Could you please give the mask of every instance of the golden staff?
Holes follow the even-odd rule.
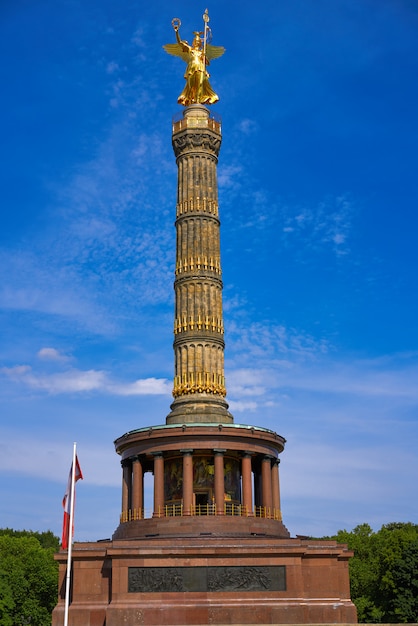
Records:
[[[208,9],[206,9],[203,15],[203,19],[205,24],[204,27],[204,46],[203,51],[204,49],[204,55],[206,59],[206,52],[207,38],[208,24],[209,20]]]

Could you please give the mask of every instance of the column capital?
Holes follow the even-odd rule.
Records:
[[[161,451],[153,451],[155,452],[151,452],[151,454],[154,458],[163,457],[163,452]]]
[[[180,157],[186,157],[200,150],[207,154],[207,155],[217,159],[221,145],[221,135],[212,129],[195,129],[187,129],[177,133],[173,134],[172,139],[173,150],[177,159]]]
[[[214,454],[217,455],[221,455],[223,456],[227,450],[225,449],[221,449],[215,448],[217,449],[213,449]]]
[[[245,451],[242,452],[242,457],[244,457],[245,458],[250,457],[250,458],[254,456],[254,452],[245,450]]]
[[[194,451],[194,449],[189,448],[187,449],[181,449],[179,450],[180,452],[183,456],[192,455],[192,454]]]
[[[275,460],[276,457],[275,457],[271,455],[265,454],[262,459],[263,462],[267,462],[267,461],[271,463],[271,462]]]

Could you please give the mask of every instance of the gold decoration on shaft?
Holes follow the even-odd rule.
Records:
[[[211,214],[217,217],[218,215],[218,205],[216,201],[205,198],[202,199],[193,197],[180,202],[177,205],[177,217],[187,213],[200,212]]]
[[[181,25],[180,19],[175,17],[172,21],[172,25],[175,32],[177,43],[164,45],[163,48],[167,53],[180,58],[187,63],[186,71],[184,77],[186,80],[186,85],[178,99],[178,103],[187,106],[198,103],[203,104],[213,104],[219,100],[218,96],[212,88],[209,82],[210,75],[206,68],[212,59],[218,58],[224,54],[225,48],[221,46],[213,46],[207,42],[208,36],[210,29],[208,25],[209,19],[207,8],[203,16],[204,24],[204,31],[195,31],[192,45],[180,38],[179,30]]]
[[[221,267],[220,260],[205,256],[199,257],[199,255],[196,259],[192,257],[182,260],[181,258],[176,264],[175,272],[176,276],[177,276],[183,273],[192,272],[196,270],[206,270],[211,271],[219,275],[221,274]]]
[[[214,316],[210,317],[207,315],[199,315],[196,317],[183,315],[183,316],[175,319],[174,324],[174,334],[178,334],[185,331],[202,330],[207,330],[219,333],[224,335],[224,328],[222,319]]]
[[[199,371],[200,372],[188,372],[174,378],[174,383],[173,394],[174,398],[184,395],[204,392],[209,394],[218,395],[223,397],[226,395],[225,382],[225,378],[223,374],[212,373]]]

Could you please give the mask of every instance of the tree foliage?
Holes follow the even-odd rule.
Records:
[[[33,537],[37,539],[43,548],[53,548],[55,552],[59,550],[60,543],[60,539],[50,531],[46,531],[40,532],[28,530],[14,530],[9,528],[0,529],[0,536],[6,535],[14,537]]]
[[[49,531],[45,533],[35,533],[31,531],[14,531],[10,529],[1,529],[0,534],[0,625],[5,626],[19,626],[25,624],[32,626],[48,626],[51,622],[51,614],[57,600],[58,566],[53,557],[54,553],[58,548],[59,540]]]
[[[341,529],[334,538],[339,542],[347,544],[350,549],[354,550],[355,555],[350,561],[350,575],[351,597],[357,608],[359,622],[368,623],[418,623],[418,525],[410,523],[391,523],[382,526],[381,530],[374,532],[368,524],[361,524],[349,532]]]

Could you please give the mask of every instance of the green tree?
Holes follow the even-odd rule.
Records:
[[[368,524],[359,525],[350,532],[341,529],[334,538],[341,543],[346,543],[354,552],[354,557],[349,561],[351,596],[357,608],[359,622],[374,623],[384,622],[389,623],[403,623],[418,622],[418,525],[410,523],[391,523],[383,526],[378,532],[374,532]]]
[[[372,623],[379,623],[382,619],[382,611],[380,605],[376,601],[379,573],[379,568],[378,553],[376,545],[376,536],[371,527],[367,524],[363,524],[356,527],[350,532],[344,530],[339,532],[335,538],[339,543],[347,543],[349,548],[354,551],[354,557],[349,561],[351,597],[356,606],[358,614],[358,620],[361,622]]]
[[[418,614],[418,538],[409,544],[403,551],[401,557],[395,560],[392,569],[392,577],[394,585],[394,601],[389,609],[393,617],[393,621],[405,622],[416,622]]]
[[[1,533],[0,538],[0,625],[5,626],[18,626],[27,622],[32,626],[46,626],[51,623],[51,614],[57,600],[58,567],[53,557],[55,551],[54,547],[43,548],[39,540],[34,536],[14,536],[14,533]]]
[[[418,541],[418,525],[409,524],[390,524],[383,526],[377,534],[380,542],[380,568],[379,572],[381,605],[383,606],[385,622],[416,622],[418,618],[417,602],[408,601],[412,594],[417,599],[416,591],[418,584],[417,573],[418,561],[415,547]]]
[[[40,532],[28,530],[14,530],[9,528],[0,529],[0,536],[5,535],[16,537],[33,537],[37,539],[43,548],[52,548],[56,551],[60,550],[59,549],[60,544],[60,540],[51,530]]]
[[[3,626],[14,626],[13,617],[12,617],[15,604],[13,598],[12,590],[8,580],[7,572],[0,566],[0,623]]]

